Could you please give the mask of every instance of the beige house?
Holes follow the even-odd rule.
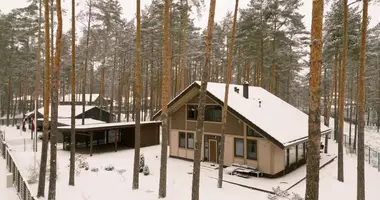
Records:
[[[308,116],[304,113],[272,94],[260,87],[254,87],[245,84],[241,85],[230,85],[227,122],[227,128],[225,138],[224,165],[229,166],[234,163],[247,165],[255,167],[268,177],[275,177],[283,175],[293,170],[306,162],[306,144],[308,137]],[[197,108],[199,97],[200,82],[194,82],[168,104],[168,110],[170,118],[170,157],[193,160],[194,156],[194,136],[196,128]],[[225,84],[217,83],[208,83],[202,150],[202,161],[217,163],[218,161],[221,137],[220,133],[221,129],[222,109],[225,89]],[[321,130],[322,134],[327,134],[332,131],[321,123]],[[159,111],[153,118],[157,118],[161,115]]]

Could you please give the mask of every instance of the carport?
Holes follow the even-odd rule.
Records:
[[[79,125],[75,127],[76,139],[76,146],[80,145],[84,145],[89,148],[91,157],[93,153],[93,145],[106,145],[114,142],[114,151],[116,152],[118,149],[118,145],[122,145],[131,148],[135,148],[135,122],[118,122],[116,123],[95,124],[83,125]],[[140,147],[145,147],[149,146],[158,145],[160,141],[160,133],[159,128],[162,122],[158,121],[148,121],[140,123]],[[71,138],[70,140],[71,126],[62,126],[58,127],[58,131],[62,133],[63,137],[63,149],[68,150],[70,146]]]

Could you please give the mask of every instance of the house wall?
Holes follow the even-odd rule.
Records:
[[[248,165],[256,167],[265,174],[274,175],[284,170],[285,168],[285,151],[274,144],[264,137],[253,137],[247,136],[246,124],[228,111],[227,128],[225,138],[224,164],[228,166],[234,163]],[[194,158],[194,150],[187,148],[187,138],[186,141],[186,148],[179,147],[179,132],[190,132],[195,133],[196,127],[196,120],[187,120],[187,105],[193,105],[198,103],[198,96],[196,96],[187,103],[182,106],[176,111],[171,114],[170,119],[170,139],[169,143],[170,147],[170,156],[193,160]],[[204,127],[203,142],[202,146],[201,159],[205,160],[205,137],[214,136],[220,137],[221,126],[222,122],[210,122],[204,121]],[[252,160],[247,158],[248,153],[247,142],[248,139],[257,141],[257,160]],[[244,157],[235,157],[235,138],[239,138],[244,139]],[[207,98],[207,105],[213,105],[218,104],[208,97]]]

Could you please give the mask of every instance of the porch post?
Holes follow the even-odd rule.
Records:
[[[114,140],[115,144],[115,152],[117,152],[117,146],[118,138],[118,134],[119,130],[117,128],[115,131],[115,137],[114,138],[115,142]]]
[[[91,132],[90,135],[90,156],[92,156],[93,152],[93,132]]]
[[[327,155],[328,151],[328,142],[329,134],[331,133],[327,133],[326,135],[325,133],[325,140],[324,153],[326,153]]]

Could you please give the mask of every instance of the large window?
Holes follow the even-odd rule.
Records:
[[[205,108],[205,119],[203,120],[208,121],[221,122],[222,120],[222,107],[218,105],[206,105]],[[198,106],[196,105],[187,105],[187,120],[197,120],[198,110]]]
[[[262,137],[257,131],[253,129],[248,126],[247,127],[247,136],[252,137]]]
[[[235,157],[244,157],[244,139],[239,138],[235,138]]]
[[[222,107],[218,105],[206,105],[205,108],[205,121],[212,121],[221,122],[222,120]]]
[[[186,141],[186,133],[184,132],[179,132],[179,147],[181,148],[185,148],[186,146],[185,147]]]
[[[249,140],[248,138],[247,143],[247,158],[253,160],[257,160],[257,141],[255,140]]]
[[[193,149],[194,147],[194,134],[193,133],[189,133],[188,131],[187,136],[187,148],[189,149]]]
[[[187,105],[187,119],[190,120],[197,120],[197,115],[198,111],[197,109],[197,105]]]

